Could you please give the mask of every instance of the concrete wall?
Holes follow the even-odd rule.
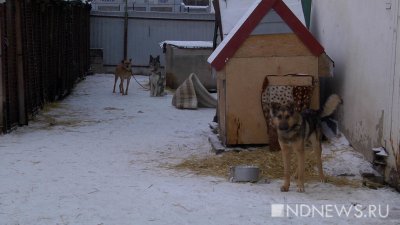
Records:
[[[160,42],[168,40],[183,41],[212,41],[214,33],[214,22],[215,18],[214,14],[187,14],[148,12],[129,12],[128,19],[128,47],[127,45],[128,58],[132,58],[134,66],[148,66],[150,53],[154,56],[163,54],[160,46]],[[124,14],[119,12],[92,12],[90,20],[91,37],[90,44],[90,48],[99,48],[103,49],[104,63],[105,66],[115,66],[122,60],[124,47],[123,45],[124,25]],[[161,64],[165,66],[164,57],[161,57]]]
[[[399,9],[399,0],[313,0],[311,16],[311,31],[325,48],[327,53],[335,62],[335,76],[323,82],[323,97],[332,92],[340,94],[345,101],[338,113],[338,118],[340,122],[340,128],[353,146],[370,160],[372,160],[371,148],[382,146],[386,148],[390,156],[388,161],[390,168],[396,168],[400,165],[399,148],[399,138],[400,134],[399,125],[400,118],[399,113],[399,81],[400,71],[399,66],[400,54],[399,47],[400,43],[397,36]],[[390,169],[386,171],[386,176],[390,174]],[[396,47],[397,49],[397,61],[396,58]]]

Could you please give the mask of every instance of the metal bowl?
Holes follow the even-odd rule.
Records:
[[[238,165],[240,166],[235,166],[230,168],[230,175],[229,180],[232,182],[257,182],[259,178],[260,169],[256,166],[250,165]]]

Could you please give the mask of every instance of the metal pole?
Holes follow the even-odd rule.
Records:
[[[5,131],[5,125],[4,120],[5,122],[5,117],[3,109],[4,106],[3,102],[5,102],[4,97],[5,99],[5,89],[3,85],[3,74],[2,61],[3,63],[2,54],[2,44],[0,44],[0,102],[3,104],[0,104],[0,133],[1,133]],[[3,4],[0,8],[0,37],[3,37],[3,33],[1,32],[6,32],[2,30],[1,22],[2,24],[5,17],[4,14],[4,6]]]
[[[19,124],[22,125],[27,125],[28,123],[26,107],[25,102],[26,101],[25,96],[25,84],[24,80],[23,61],[23,57],[22,34],[22,23],[21,0],[16,0],[15,3],[15,18],[16,40],[16,60],[17,66],[16,70],[17,74],[18,90],[19,112]]]
[[[124,59],[127,59],[127,55],[128,39],[128,0],[125,0],[125,10],[124,27]]]

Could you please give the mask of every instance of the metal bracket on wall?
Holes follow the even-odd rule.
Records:
[[[393,7],[392,6],[391,0],[387,0],[385,4],[387,10],[389,10]]]

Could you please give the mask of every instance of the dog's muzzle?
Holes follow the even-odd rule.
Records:
[[[278,127],[279,130],[283,131],[287,131],[289,128],[289,127],[288,123],[280,123]]]

